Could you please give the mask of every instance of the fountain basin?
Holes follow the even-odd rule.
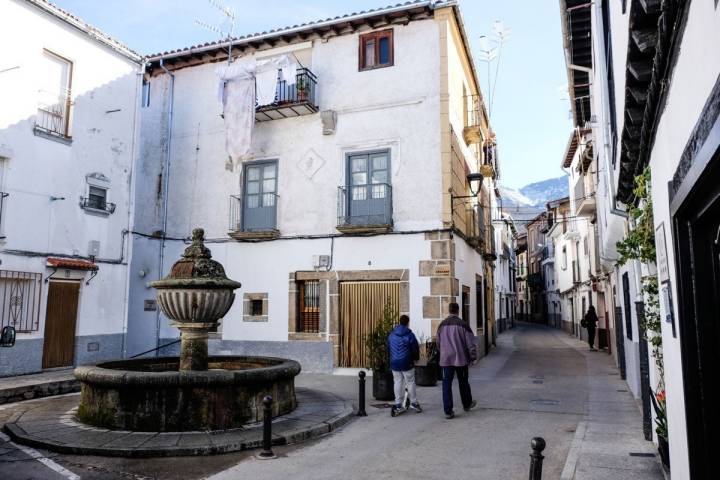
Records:
[[[75,375],[81,384],[81,397],[77,415],[81,422],[102,428],[138,431],[193,431],[233,429],[262,420],[263,410],[262,400],[265,395],[273,396],[273,417],[288,413],[296,407],[294,377],[302,370],[298,362],[280,358],[240,356],[210,356],[208,360],[208,371],[179,370],[180,362],[179,357],[144,358],[109,362],[76,368]]]

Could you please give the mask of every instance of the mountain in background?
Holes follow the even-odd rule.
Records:
[[[546,204],[550,201],[568,196],[568,180],[567,176],[562,176],[545,180],[529,184],[519,189],[520,190],[507,187],[500,187],[502,197],[503,207],[527,207],[521,210],[530,210],[530,207],[534,207],[539,211],[545,210]]]

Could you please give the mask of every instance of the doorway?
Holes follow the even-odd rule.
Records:
[[[708,165],[682,200],[675,210],[671,204],[675,258],[677,273],[678,310],[685,404],[689,464],[691,478],[712,478],[717,470],[714,458],[714,444],[720,424],[720,413],[717,408],[714,394],[716,379],[720,377],[720,350],[716,347],[720,341],[720,309],[716,301],[707,301],[720,297],[720,147],[709,160]]]
[[[73,366],[74,362],[76,326],[78,304],[80,288],[80,282],[62,281],[53,281],[49,282],[45,324],[42,369]]]
[[[375,282],[340,282],[340,350],[338,367],[369,367],[368,352],[365,340],[367,336],[382,319],[385,305],[388,304],[393,313],[393,324],[397,323],[397,317],[399,316],[400,282],[396,281],[379,281]]]

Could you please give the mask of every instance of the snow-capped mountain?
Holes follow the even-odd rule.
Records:
[[[544,210],[547,202],[568,196],[568,182],[567,175],[555,178],[549,179],[529,184],[519,189],[520,190],[506,187],[500,187],[501,191],[503,207],[527,207],[522,210],[528,210],[528,207],[536,207],[538,212]]]

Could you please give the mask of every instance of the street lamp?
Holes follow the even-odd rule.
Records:
[[[477,196],[480,191],[482,185],[483,177],[482,173],[469,173],[466,178],[470,186],[470,189],[473,195],[473,196]],[[476,184],[475,189],[472,185]]]

